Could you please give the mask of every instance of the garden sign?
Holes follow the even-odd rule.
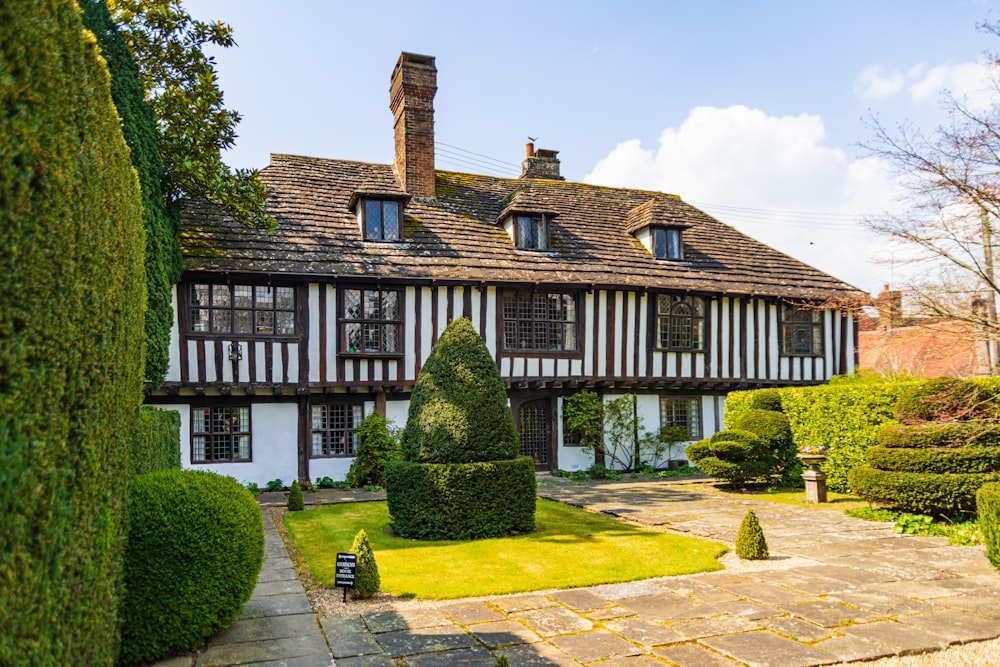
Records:
[[[348,587],[354,588],[355,584],[357,563],[357,555],[353,553],[338,552],[336,558],[335,586],[344,588],[344,602],[346,602]]]

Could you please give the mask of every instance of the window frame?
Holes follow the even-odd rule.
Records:
[[[362,236],[365,241],[376,242],[399,242],[403,240],[403,205],[399,200],[389,198],[363,197],[359,200],[360,221]],[[385,227],[385,204],[393,204],[396,209],[396,236],[387,238]],[[370,203],[379,205],[378,236],[370,235],[368,221],[368,207]]]
[[[514,213],[513,218],[514,246],[519,250],[540,251],[548,251],[550,246],[548,217],[542,214]],[[531,236],[538,245],[522,245],[522,237],[521,230],[525,220],[531,223],[534,232]]]
[[[502,353],[513,356],[578,357],[582,355],[582,341],[580,335],[580,301],[578,292],[551,290],[530,290],[511,288],[501,290],[499,298],[498,312],[500,335],[500,345]],[[551,342],[546,348],[536,346],[528,347],[512,347],[508,345],[508,322],[514,322],[516,335],[519,339],[522,334],[522,323],[531,323],[530,337],[534,341],[541,331],[534,325],[548,323],[547,335],[551,335],[553,326],[559,325],[562,329],[561,346],[553,350]],[[562,308],[565,313],[567,300],[572,304],[572,319],[551,319],[539,320],[520,317],[523,312],[521,298],[529,294],[531,298],[530,310],[532,315],[536,314],[534,299],[540,295],[544,298],[555,296],[561,297],[563,304]],[[509,295],[515,295],[517,299],[515,310],[516,317],[512,319],[508,318],[507,299]],[[573,347],[568,349],[565,345],[566,331],[572,331]]]
[[[824,311],[813,307],[781,303],[781,329],[780,352],[782,356],[791,357],[824,357],[826,347],[825,334],[825,322]],[[803,335],[808,333],[808,345],[809,351],[800,351],[795,339],[800,331]]]
[[[308,455],[309,459],[338,459],[355,457],[360,440],[357,434],[357,430],[361,422],[365,417],[365,411],[364,402],[359,400],[344,401],[339,400],[311,402],[309,416],[309,426]],[[343,420],[344,425],[340,427],[329,426],[333,418],[330,414],[335,407],[344,410]],[[332,453],[334,449],[331,445],[335,440],[329,434],[341,434],[343,445],[343,453]],[[316,428],[315,413],[317,409],[325,410],[327,426]],[[321,443],[321,453],[315,453],[316,447],[315,438],[317,434],[327,434],[329,438],[327,442]],[[348,413],[356,420],[352,425],[348,425]]]
[[[282,340],[297,339],[301,335],[298,319],[299,296],[297,286],[292,284],[273,284],[250,281],[225,282],[206,280],[190,280],[183,283],[185,299],[185,336],[195,338],[236,338],[244,340],[260,339],[269,340],[277,339]],[[249,324],[252,331],[238,331],[237,313],[249,313]],[[238,288],[249,288],[249,305],[239,305]],[[261,305],[258,300],[260,290],[271,290],[270,306]],[[291,306],[282,306],[279,302],[279,290],[289,290]],[[279,322],[283,318],[291,327],[291,333],[277,333]],[[214,330],[217,317],[224,318],[228,325],[228,330]],[[228,303],[216,303],[216,293],[228,290]],[[207,288],[207,301],[203,304],[195,292],[200,287]],[[270,314],[270,332],[264,330],[260,316]],[[207,313],[207,324],[205,329],[196,329],[200,322],[205,322],[199,312]]]
[[[366,286],[347,286],[338,288],[338,333],[340,354],[346,356],[376,358],[400,358],[404,356],[405,341],[403,328],[405,323],[405,288],[389,288]],[[365,318],[365,292],[392,293],[396,294],[396,318],[382,318],[384,312],[380,300],[379,311],[380,318]],[[380,333],[378,349],[369,350],[365,348],[365,333],[368,327],[377,327],[380,332],[386,326],[394,326],[396,330],[396,351],[384,351],[384,338]],[[352,350],[349,346],[350,336],[347,331],[351,325],[360,325],[361,349]],[[360,292],[357,316],[349,317],[348,309],[349,305],[348,292]]]
[[[684,259],[683,244],[683,229],[679,227],[657,226],[650,229],[650,246],[652,254],[656,259],[680,261]],[[658,233],[663,235],[662,253],[657,242]],[[675,244],[671,243],[671,239],[675,239]]]
[[[211,403],[202,405],[192,405],[189,409],[189,433],[190,439],[189,460],[192,465],[236,463],[253,463],[252,412],[250,403],[227,404],[223,403]],[[215,413],[217,411],[227,411],[246,410],[246,430],[213,430],[217,422]],[[228,436],[229,442],[228,448],[231,455],[230,458],[204,458],[208,452],[209,444],[209,438],[217,437],[221,438]],[[196,425],[205,423],[196,417],[195,412],[209,410],[209,431],[196,430]],[[234,444],[237,437],[246,437],[246,444],[247,456],[238,458],[235,455],[241,446]],[[202,445],[202,458],[196,458],[196,446],[195,442],[197,437],[203,437],[207,439]],[[229,416],[226,421],[232,425],[233,416]],[[213,450],[217,446],[212,442]]]
[[[701,397],[688,395],[676,395],[664,396],[660,395],[659,405],[660,427],[677,426],[682,426],[688,430],[689,439],[683,442],[690,442],[700,440],[704,431]],[[675,409],[671,408],[671,419],[664,420],[667,412],[665,408],[669,405],[673,405],[683,401],[687,402],[689,410],[684,425],[677,422]],[[693,406],[694,410],[689,409]]]
[[[708,306],[706,299],[700,296],[684,294],[666,293],[659,293],[656,300],[655,339],[655,345],[657,350],[696,352],[703,352],[705,348],[705,334]],[[674,345],[675,326],[684,326],[692,343],[688,345]],[[690,304],[691,310],[691,315],[675,314],[676,307]],[[661,312],[662,304],[664,300],[668,303],[667,313]],[[700,303],[701,315],[697,314],[696,302]]]

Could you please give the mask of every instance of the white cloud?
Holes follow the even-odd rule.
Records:
[[[898,72],[886,72],[881,65],[873,65],[866,68],[859,74],[855,89],[857,94],[863,99],[873,101],[882,100],[900,93],[904,84],[904,76]]]
[[[589,183],[660,190],[675,193],[752,237],[868,291],[877,291],[888,276],[888,270],[868,263],[868,258],[888,243],[865,232],[858,223],[862,215],[877,213],[893,206],[895,189],[885,164],[877,158],[850,160],[842,149],[822,145],[826,130],[819,115],[774,116],[741,105],[726,108],[701,107],[693,109],[681,125],[663,130],[657,147],[648,149],[635,139],[620,143],[583,179]]]

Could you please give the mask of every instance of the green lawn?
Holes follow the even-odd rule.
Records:
[[[348,550],[358,529],[366,529],[380,570],[383,591],[396,595],[429,599],[445,599],[624,582],[653,577],[695,573],[722,569],[716,558],[727,550],[723,544],[643,529],[606,517],[542,499],[538,500],[535,532],[529,535],[464,542],[441,541],[423,542],[386,535],[389,519],[386,502],[340,504],[284,515],[288,532],[315,577],[325,586],[333,586],[336,552]]]

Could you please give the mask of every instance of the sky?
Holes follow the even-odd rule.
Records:
[[[530,1],[482,2],[289,0],[279,6],[271,0],[187,0],[183,5],[199,20],[221,20],[233,26],[237,47],[213,50],[227,106],[242,113],[236,145],[223,156],[232,167],[263,168],[272,152],[385,163],[392,162],[393,134],[388,92],[391,71],[401,51],[435,56],[439,78],[434,113],[437,168],[518,177],[528,136],[536,138],[536,147],[559,151],[562,175],[572,181],[657,190],[677,195],[745,233],[868,292],[904,286],[910,269],[897,261],[906,251],[864,230],[861,220],[899,206],[902,194],[888,165],[868,152],[873,116],[891,128],[903,122],[930,132],[942,121],[941,91],[974,100],[983,98],[984,61],[990,52],[1000,52],[1000,39],[976,29],[984,19],[1000,20],[1000,0],[840,0],[836,2],[611,1]]]

